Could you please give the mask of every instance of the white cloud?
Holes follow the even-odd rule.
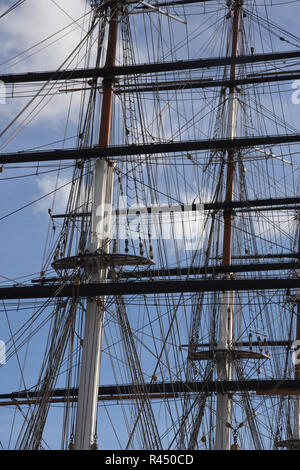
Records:
[[[72,187],[72,175],[66,176],[47,175],[38,178],[36,182],[38,191],[36,198],[43,197],[40,201],[38,201],[35,207],[37,212],[47,214],[49,207],[52,211],[52,213],[65,213],[66,211],[68,201],[71,187]],[[86,199],[89,199],[88,191],[84,183],[78,179],[77,181],[74,181],[75,188],[73,187],[73,197],[70,211],[82,212],[89,211],[91,210],[91,206]],[[50,196],[42,197],[48,194]]]
[[[71,184],[67,184],[70,182],[70,178],[63,177],[49,176],[45,176],[37,179],[37,184],[39,191],[38,198],[54,191],[56,192],[49,195],[49,196],[42,199],[37,203],[35,207],[37,212],[47,214],[49,208],[58,213],[64,213],[67,205]]]
[[[88,15],[79,20],[89,9],[88,3],[84,0],[28,0],[2,19],[0,34],[1,47],[0,54],[0,63],[1,73],[13,73],[21,71],[36,71],[55,70],[59,68],[85,35],[88,28]],[[49,127],[55,128],[62,125],[57,121],[67,116],[69,106],[72,100],[70,116],[71,123],[77,119],[80,100],[80,93],[68,94],[59,93],[49,99],[48,95],[42,102],[39,96],[18,120],[14,127],[14,132],[10,131],[12,137],[16,131],[16,125],[20,125],[21,121],[25,119],[27,124],[34,117],[33,124],[47,123]],[[16,116],[29,101],[29,98],[23,98],[9,99],[10,86],[7,86],[8,97],[6,106],[0,106],[0,112],[6,124]],[[84,67],[82,60],[84,56],[84,50],[62,67],[64,68],[74,68],[78,66]],[[34,46],[53,34],[72,23],[72,18],[75,23],[62,32],[36,47]],[[32,95],[31,89],[38,90],[37,85],[27,85],[28,95]],[[21,53],[29,48],[33,48],[24,54]],[[66,11],[64,13],[58,6],[62,7]],[[18,56],[8,62],[12,56]],[[58,37],[59,41],[54,42]]]
[[[58,67],[81,39],[82,31],[86,29],[87,16],[85,19],[85,26],[79,18],[86,12],[86,0],[55,0],[55,3],[51,0],[27,0],[23,4],[8,15],[3,18],[1,22],[2,50],[1,48],[1,62],[5,61],[5,57],[10,57],[32,47],[46,38],[72,23],[72,19],[77,22],[71,27],[67,28],[65,33],[60,33],[60,37],[65,34],[64,39],[45,48],[44,47],[55,40],[56,36],[40,46],[27,53],[25,62],[21,62],[16,66],[18,71],[41,70],[54,69]],[[11,72],[11,65],[9,63],[1,67],[2,74],[9,66]],[[66,12],[66,13],[59,9],[57,5],[61,6]],[[13,63],[17,62],[20,59],[14,59]]]

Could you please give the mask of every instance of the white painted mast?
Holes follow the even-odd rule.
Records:
[[[87,302],[84,335],[82,349],[82,358],[78,399],[76,425],[74,444],[75,450],[90,450],[96,441],[98,391],[99,383],[103,326],[105,311],[105,297],[99,297]],[[93,189],[92,216],[89,251],[94,253],[97,249],[107,254],[109,250],[109,241],[106,236],[109,234],[110,216],[104,212],[112,206],[113,188],[113,169],[108,161],[97,159],[95,163]],[[112,115],[113,93],[113,77],[103,80],[103,91],[99,143],[99,147],[109,146]],[[117,39],[118,5],[113,3],[111,9],[106,60],[106,67],[111,67],[115,65]],[[92,282],[100,282],[106,280],[106,270],[104,266],[100,267],[95,264],[90,273]]]
[[[98,397],[99,378],[100,374],[100,360],[105,310],[105,297],[98,297],[97,299],[89,300],[86,308],[80,379],[78,398],[77,415],[75,437],[75,449],[79,450],[88,450],[95,441]],[[89,251],[94,253],[98,248],[108,253],[109,244],[105,242],[104,233],[109,230],[109,217],[104,215],[104,206],[108,207],[112,202],[113,178],[113,173],[112,169],[105,160],[97,160],[95,166],[95,170],[94,175],[96,184],[94,188],[94,199],[92,209],[92,227]],[[95,266],[91,274],[91,278],[90,282],[103,282],[106,278],[106,269]],[[108,224],[108,226],[104,227],[105,220]]]

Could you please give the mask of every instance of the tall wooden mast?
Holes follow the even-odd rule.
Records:
[[[219,380],[232,380],[232,366],[230,358],[226,351],[232,347],[233,333],[233,314],[234,294],[233,290],[221,293],[220,304],[219,337],[218,338],[217,348],[219,352],[216,363]],[[215,446],[216,450],[229,450],[231,441],[231,427],[230,429],[232,405],[230,395],[227,394],[217,393],[216,427]],[[227,124],[226,137],[233,140],[236,136],[237,106],[236,87],[231,85],[229,92],[227,110]],[[223,257],[223,265],[227,266],[231,264],[232,249],[232,211],[225,209],[224,216]],[[225,203],[230,203],[233,199],[233,183],[235,164],[235,148],[229,148],[227,155],[227,173],[225,193]],[[237,57],[238,47],[238,36],[240,12],[241,0],[235,0],[233,7],[232,34],[232,41],[231,54],[232,58]],[[230,71],[230,79],[235,81],[236,75],[236,64],[232,63]]]
[[[85,327],[83,343],[80,382],[79,386],[75,441],[75,450],[88,450],[96,441],[97,410],[99,378],[100,372],[101,349],[105,308],[105,297],[97,297],[99,298],[88,301],[85,318]],[[105,210],[112,204],[113,188],[113,168],[106,159],[97,159],[95,163],[93,188],[92,217],[89,251],[94,252],[98,250],[107,253],[109,249],[109,241],[107,237],[109,230],[109,217]],[[110,141],[113,101],[113,76],[103,80],[103,92],[99,140],[99,146],[105,147],[109,145]],[[111,67],[115,65],[117,42],[118,16],[118,7],[115,3],[110,6],[110,19],[105,67]],[[91,273],[91,282],[106,281],[106,271],[105,267],[99,269],[95,266]]]
[[[299,449],[300,445],[300,396],[296,395],[294,398],[294,430],[292,442],[292,448],[296,448]],[[296,322],[296,341],[297,341],[296,347],[299,347],[298,342],[300,342],[300,289],[296,289],[296,313],[297,317]],[[298,213],[297,216],[298,232],[298,258],[300,263],[300,213]],[[298,354],[296,354],[298,360],[296,361],[295,366],[295,380],[300,380],[300,365],[299,361]],[[299,276],[299,269],[296,275]]]

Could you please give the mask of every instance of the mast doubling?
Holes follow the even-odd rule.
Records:
[[[229,450],[231,439],[231,426],[232,398],[229,394],[217,393],[216,427],[215,446],[216,450]],[[217,345],[217,350],[224,351],[232,349],[233,333],[233,316],[234,294],[232,290],[221,294],[220,303],[219,338]],[[224,217],[223,256],[223,265],[227,266],[231,264],[232,247],[232,212],[229,210],[224,210]],[[226,137],[233,140],[236,136],[237,114],[237,105],[236,88],[232,85],[229,89],[227,127]],[[225,203],[231,203],[233,199],[233,186],[235,163],[235,148],[230,148],[227,153],[227,173],[225,193]],[[235,0],[232,8],[233,12],[232,29],[232,38],[231,57],[236,58],[238,50],[238,37],[241,0]],[[232,359],[227,353],[217,356],[216,362],[219,381],[232,380]],[[236,64],[232,63],[230,70],[230,79],[235,81],[236,75]]]
[[[75,436],[75,450],[87,450],[96,444],[97,411],[99,378],[100,374],[101,350],[105,309],[105,297],[88,300],[85,317],[85,325],[82,352],[82,356]],[[109,207],[111,207],[113,194],[113,167],[106,159],[97,159],[95,163],[93,187],[92,216],[89,251],[94,252],[98,250],[104,253],[108,253],[110,240],[106,237],[109,232]],[[103,92],[99,139],[99,147],[107,147],[110,141],[113,101],[113,76],[103,80]],[[117,38],[119,8],[117,3],[110,6],[110,20],[108,33],[106,59],[105,67],[114,67],[116,58]],[[107,273],[103,265],[100,270],[97,263],[91,273],[91,282],[105,281]]]

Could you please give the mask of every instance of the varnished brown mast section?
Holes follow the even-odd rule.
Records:
[[[232,245],[232,211],[226,210],[224,213],[224,225],[223,248],[223,265],[231,265]],[[227,170],[226,189],[225,198],[225,202],[232,202],[233,198],[233,182],[235,166],[235,148],[228,149]],[[238,49],[238,31],[239,27],[240,5],[240,1],[237,1],[234,10],[233,27],[232,50],[232,57],[236,57]],[[233,80],[236,78],[236,64],[231,64],[230,79]],[[230,94],[235,92],[236,87],[230,87]]]
[[[99,139],[99,146],[105,147],[109,145],[110,138],[111,124],[112,119],[113,97],[113,77],[103,79],[103,94],[101,116]],[[112,11],[108,35],[108,39],[106,60],[105,67],[111,67],[115,66],[117,43],[118,21],[119,10],[116,5],[111,7]]]

